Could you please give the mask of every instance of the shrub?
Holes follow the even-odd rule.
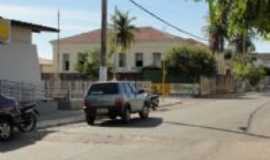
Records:
[[[265,68],[262,66],[257,66],[254,64],[254,60],[252,57],[248,56],[235,56],[233,62],[233,72],[236,78],[240,80],[246,80],[251,84],[249,85],[255,86],[263,79],[265,78],[267,74]]]
[[[77,62],[75,68],[79,73],[92,79],[92,80],[96,80],[98,77],[100,61],[99,58],[99,54],[98,50],[94,49],[96,50],[91,50],[83,52],[79,54]]]
[[[200,76],[204,76],[208,77],[212,76],[216,74],[216,63],[215,59],[207,49],[195,47],[187,46],[183,46],[185,47],[175,47],[170,49],[167,54],[166,61],[166,66],[168,70],[172,70],[177,73],[181,73],[188,74],[194,77],[194,81],[198,81],[200,77]]]

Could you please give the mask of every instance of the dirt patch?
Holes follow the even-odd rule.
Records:
[[[165,145],[172,144],[174,140],[172,138],[164,137],[151,136],[139,135],[130,135],[132,134],[127,135],[121,134],[117,135],[105,134],[85,134],[69,133],[65,132],[67,133],[61,133],[53,134],[45,138],[43,141],[57,143],[73,143],[94,144],[110,144],[117,145],[138,144],[158,144]]]

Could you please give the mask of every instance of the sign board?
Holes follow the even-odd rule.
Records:
[[[11,24],[9,20],[4,19],[0,18],[0,43],[8,43],[10,39],[11,31]]]

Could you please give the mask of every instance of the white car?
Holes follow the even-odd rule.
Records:
[[[117,118],[118,116],[122,118],[123,122],[128,123],[130,120],[130,115],[133,113],[139,113],[139,116],[143,119],[149,118],[150,107],[151,107],[149,99],[143,90],[137,90],[132,82],[99,82],[91,85],[85,97],[84,102],[84,109],[86,117],[86,120],[89,125],[93,125],[95,121],[97,116],[107,116],[113,119]]]

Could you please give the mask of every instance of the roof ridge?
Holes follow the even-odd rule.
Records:
[[[139,26],[135,32],[135,40],[138,41],[152,41],[150,42],[159,41],[180,41],[178,42],[191,40],[197,42],[200,44],[204,44],[190,38],[189,39],[178,36],[173,34],[154,27],[152,26]],[[90,31],[89,31],[78,34],[60,39],[61,42],[66,43],[98,43],[100,40],[99,32],[101,32],[101,29],[95,29]],[[58,40],[54,40],[50,42],[52,43],[57,41]]]

